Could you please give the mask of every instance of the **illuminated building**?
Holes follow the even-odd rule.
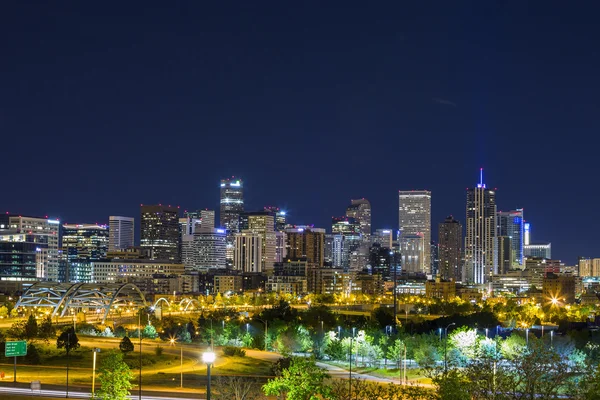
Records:
[[[242,180],[233,177],[229,179],[222,179],[220,185],[220,226],[233,233],[239,232],[239,219],[240,215],[244,210],[243,185]]]
[[[277,260],[277,236],[275,230],[275,222],[276,214],[271,211],[257,211],[253,212],[244,212],[240,214],[240,219],[239,228],[241,232],[252,232],[261,235],[262,251],[262,266],[259,272],[271,273],[273,269],[273,265]]]
[[[160,260],[164,261],[168,260],[173,262],[178,263],[180,259],[180,239],[179,208],[158,204],[160,205],[141,205],[141,236],[140,247],[148,253],[151,260]]]
[[[524,224],[524,238],[523,240],[524,246],[530,244],[531,228],[531,224],[526,222]]]
[[[37,233],[17,233],[16,230],[0,230],[0,290],[6,293],[10,293],[18,291],[22,289],[22,282],[34,281],[43,279],[48,255],[48,235]]]
[[[417,191],[399,191],[399,222],[400,236],[412,236],[421,235],[428,247],[431,242],[431,191],[419,190]],[[423,256],[418,260],[423,264],[417,268],[425,273],[430,273],[431,261],[430,249],[428,248],[423,250]]]
[[[494,260],[495,270],[497,274],[504,274],[508,272],[513,266],[513,260],[514,252],[511,246],[512,241],[510,237],[504,236],[497,236],[495,239],[495,247]]]
[[[66,256],[69,274],[68,279],[71,282],[80,282],[89,283],[93,282],[92,267],[92,262],[106,258],[108,250],[109,240],[109,227],[106,225],[90,224],[64,224],[62,232],[62,246],[63,252]]]
[[[551,259],[551,243],[540,243],[538,244],[532,244],[524,245],[524,255],[526,258],[535,257],[542,258]]]
[[[587,278],[600,277],[600,258],[586,258],[580,257],[578,265],[579,276]]]
[[[396,268],[396,274],[399,276],[401,272],[400,264],[401,262],[399,254],[391,249],[386,247],[383,247],[376,242],[370,249],[369,260],[370,272],[373,274],[379,274],[385,280],[391,280],[394,272],[394,268]]]
[[[424,263],[425,255],[429,249],[429,245],[426,246],[423,235],[402,235],[399,240],[399,249],[401,257],[402,274],[411,275],[427,275],[429,272],[429,266]]]
[[[510,258],[512,262],[511,268],[523,267],[524,257],[524,237],[525,233],[524,228],[523,209],[518,209],[505,212],[501,211],[497,212],[496,220],[497,226],[497,230],[496,235],[509,238],[511,251],[513,253]]]
[[[360,271],[366,267],[368,260],[368,253],[362,248],[367,245],[363,242],[360,230],[360,224],[354,218],[348,217],[334,217],[332,220],[333,244],[333,267],[341,267],[347,270]]]
[[[490,277],[497,271],[494,271],[494,248],[496,232],[496,206],[495,191],[486,188],[486,186],[483,182],[483,171],[481,170],[480,183],[474,188],[467,189],[466,216],[465,259],[465,268],[463,277],[463,281],[478,284],[482,284],[490,282]]]
[[[456,281],[462,280],[462,225],[450,215],[444,222],[438,225],[438,253],[439,261],[438,276],[443,280],[448,280],[452,279]]]
[[[432,298],[448,300],[454,299],[456,295],[456,283],[452,280],[443,280],[439,278],[434,279],[436,280],[430,280],[426,281],[425,286],[425,296],[428,298]]]
[[[211,231],[205,231],[201,229],[200,232],[195,232],[193,242],[195,258],[193,262],[193,268],[190,270],[199,271],[205,271],[213,269],[226,269],[226,231],[223,229],[214,229]]]
[[[149,260],[113,260],[109,261],[94,261],[91,263],[92,267],[92,282],[100,284],[125,282],[133,280],[152,279],[156,274],[165,276],[176,275],[182,275],[184,272],[184,265],[177,263],[171,263],[159,260],[155,261]]]
[[[307,293],[307,281],[306,277],[300,276],[282,276],[272,275],[267,277],[267,280],[265,284],[265,290],[268,292],[296,295]]]
[[[382,247],[393,248],[393,231],[390,229],[377,229],[372,237],[372,244],[378,243]]]
[[[233,294],[240,293],[243,289],[243,277],[240,275],[214,275],[214,293],[227,294]]]
[[[10,231],[16,233],[23,233],[36,234],[35,242],[46,242],[46,247],[41,249],[42,257],[38,270],[38,278],[51,281],[58,281],[59,275],[59,235],[60,221],[53,219],[5,214],[0,215],[0,234],[4,231]],[[43,237],[36,236],[40,235]]]
[[[347,207],[346,216],[354,219],[358,223],[359,227],[359,233],[362,234],[363,238],[368,241],[370,239],[371,231],[371,206],[369,201],[363,198],[361,199],[351,200],[351,205]]]
[[[272,212],[276,219],[275,220],[275,230],[281,232],[285,231],[286,223],[286,211],[280,210],[280,208],[272,206],[265,206],[264,211]]]
[[[263,247],[261,234],[250,231],[244,231],[235,235],[234,268],[240,271],[245,272],[259,273],[263,271],[263,257],[262,253]]]
[[[282,262],[287,256],[286,237],[286,233],[283,231],[276,231],[275,234],[275,262]]]
[[[134,218],[119,216],[109,216],[109,240],[108,251],[118,251],[127,249],[133,247],[135,243],[134,240],[134,230],[135,232]]]
[[[325,230],[323,229],[305,226],[301,227],[289,228],[286,229],[287,241],[287,257],[291,259],[297,259],[306,258],[311,267],[322,267],[324,260],[324,246]]]

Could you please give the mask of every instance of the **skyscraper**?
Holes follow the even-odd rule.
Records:
[[[265,206],[263,211],[268,211],[273,213],[275,216],[275,227],[276,231],[282,232],[285,230],[286,222],[286,211],[280,210],[280,208],[279,207],[269,206]]]
[[[134,246],[134,218],[119,216],[109,216],[109,251],[121,251]]]
[[[232,177],[233,178],[222,179],[220,185],[220,226],[233,233],[239,232],[239,219],[240,213],[244,211],[243,184],[242,180]]]
[[[422,276],[429,273],[429,266],[423,262],[425,255],[430,249],[430,244],[425,242],[422,234],[416,235],[410,235],[404,234],[399,239],[399,246],[401,258],[402,274],[411,275],[418,275]]]
[[[427,246],[423,253],[423,258],[419,261],[424,264],[418,268],[421,271],[429,271],[431,264],[431,256],[429,246],[431,242],[431,191],[419,190],[417,191],[399,191],[399,227],[401,236],[409,236],[422,235],[424,242]]]
[[[508,237],[510,241],[511,254],[512,263],[511,268],[515,268],[524,265],[523,261],[524,231],[523,209],[517,209],[505,212],[501,211],[497,212],[497,236],[501,236]]]
[[[495,191],[486,188],[486,186],[483,182],[483,169],[480,172],[480,183],[474,188],[467,189],[466,216],[465,259],[465,272],[462,280],[478,284],[488,283],[492,274],[498,272],[494,270],[494,247],[496,232],[496,206]]]
[[[439,276],[445,280],[453,279],[459,282],[462,278],[462,225],[450,215],[444,222],[439,224],[438,229]]]
[[[294,260],[306,258],[311,267],[322,267],[324,260],[324,246],[325,230],[323,229],[305,226],[286,229],[287,239],[287,257]]]
[[[240,223],[239,228],[242,233],[252,232],[261,235],[261,249],[262,264],[260,272],[270,273],[273,271],[274,265],[277,259],[277,241],[275,229],[275,218],[276,213],[271,211],[258,211],[254,212],[244,212],[240,214]],[[237,252],[237,248],[233,251]]]
[[[506,274],[509,270],[513,268],[515,263],[514,258],[514,253],[512,247],[512,241],[510,237],[506,236],[496,236],[495,241],[495,273],[500,274]]]
[[[105,225],[91,224],[63,224],[62,241],[63,254],[66,254],[68,268],[69,274],[67,279],[71,282],[80,282],[89,283],[94,281],[92,270],[92,262],[106,258],[109,242],[109,227]]]
[[[359,232],[367,241],[370,237],[371,233],[371,207],[370,203],[367,199],[361,198],[363,199],[351,200],[351,205],[347,207],[346,216],[355,220],[359,225]]]
[[[365,268],[368,262],[369,255],[368,252],[369,247],[363,241],[363,237],[360,232],[361,228],[360,224],[352,217],[334,217],[332,220],[332,232],[334,236],[333,249],[333,253],[334,266],[343,268],[347,270],[359,271]]]
[[[158,204],[160,205],[141,205],[141,248],[148,252],[151,260],[169,260],[177,263],[180,259],[180,239],[179,208]]]
[[[263,247],[261,234],[249,231],[245,231],[235,235],[234,267],[238,270],[248,273],[258,273],[263,272],[263,260],[262,249]]]

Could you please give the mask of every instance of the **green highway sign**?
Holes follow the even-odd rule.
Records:
[[[11,341],[5,343],[5,356],[8,357],[25,356],[27,353],[27,341]]]

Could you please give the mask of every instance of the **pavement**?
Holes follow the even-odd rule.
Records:
[[[66,398],[66,390],[54,389],[31,390],[30,388],[16,387],[0,386],[0,398],[2,397],[2,393],[25,396],[38,396],[62,398]],[[206,397],[184,397],[184,394],[180,397],[174,397],[170,394],[163,395],[159,393],[155,393],[151,394],[142,394],[141,400],[202,400]],[[79,391],[73,391],[69,390],[69,398],[90,399],[92,394],[88,391],[83,392]],[[135,395],[127,396],[131,399],[140,399],[139,395],[135,394]]]

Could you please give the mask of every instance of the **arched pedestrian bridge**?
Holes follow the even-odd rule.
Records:
[[[76,312],[83,308],[92,309],[103,314],[102,322],[104,323],[111,309],[115,309],[121,306],[146,307],[146,301],[143,294],[136,285],[130,283],[120,284],[65,283],[49,282],[36,282],[29,287],[20,298],[15,307],[34,308],[51,308],[51,317],[58,316],[64,317],[70,309]]]

